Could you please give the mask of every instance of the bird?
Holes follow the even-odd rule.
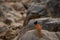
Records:
[[[43,37],[42,30],[41,32],[42,28],[42,25],[40,24],[36,21],[33,23],[35,24],[35,28],[38,32],[39,37]]]

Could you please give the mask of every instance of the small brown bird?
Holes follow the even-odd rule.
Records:
[[[36,21],[35,23],[34,21],[35,27],[38,32],[39,37],[42,37],[43,35],[41,31],[42,29],[42,25],[41,25]]]

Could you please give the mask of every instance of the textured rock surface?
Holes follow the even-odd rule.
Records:
[[[41,15],[44,15],[44,18],[46,16],[46,13],[48,16],[50,16],[50,17],[55,17],[56,18],[60,16],[59,12],[60,13],[60,10],[59,9],[60,9],[60,6],[59,5],[60,5],[60,3],[59,3],[60,1],[55,0],[55,1],[53,0],[53,1],[52,0],[46,0],[44,1],[44,0],[41,0],[41,2],[40,3],[34,3],[32,2],[28,8],[27,16],[25,20],[26,22],[23,24],[26,25],[29,21],[31,18],[34,19],[34,18],[40,18]],[[41,9],[43,9],[41,10]],[[42,7],[42,8],[41,7]],[[41,11],[41,12],[40,11]],[[48,12],[48,13],[47,13]],[[27,21],[26,20],[27,20]]]
[[[3,3],[1,3],[0,6],[0,39],[5,40],[13,40],[19,33],[20,29],[22,26],[23,21],[18,21],[21,20],[22,16],[23,15],[17,14],[17,11],[11,6],[9,6]],[[22,20],[23,20],[23,19],[22,18]],[[6,29],[6,27],[7,27],[7,28]],[[16,38],[16,40],[17,40],[17,39]]]
[[[42,16],[46,17],[48,13],[47,14],[46,5],[42,5],[38,3],[36,4],[31,4],[31,5],[28,9],[26,18],[24,24],[25,26],[29,21],[29,20],[42,17]]]
[[[54,36],[54,37],[56,37],[56,40],[57,38],[59,39],[60,37],[59,35],[60,35],[59,31],[60,31],[60,27],[59,26],[60,26],[60,21],[59,21],[60,19],[58,19],[56,20],[56,19],[53,20],[53,18],[50,19],[50,18],[44,18],[44,17],[48,17],[49,16],[49,17],[55,17],[56,18],[56,17],[60,17],[59,13],[60,14],[60,0],[0,0],[0,40],[18,40],[19,38],[21,38],[22,35],[25,34],[25,32],[32,29],[36,29],[34,28],[34,24],[33,23],[35,20],[32,21],[29,21],[31,17],[31,19],[36,19],[36,17],[38,22],[41,23],[43,25],[43,28],[44,30],[54,31],[54,32],[51,33],[49,32],[48,34],[46,31],[44,32],[45,33],[45,36],[44,37],[47,38],[47,40],[53,39],[52,37]],[[27,22],[27,26],[23,26],[23,22],[25,22],[26,23]],[[43,18],[38,20],[38,18],[42,17]],[[49,37],[47,37],[47,35],[49,34]],[[55,35],[55,31],[56,31],[56,35]],[[50,9],[47,11],[47,9]],[[28,18],[25,20],[25,18]],[[56,37],[56,35],[59,37]],[[46,7],[48,7],[46,8]],[[47,13],[49,13],[47,14]],[[42,22],[42,21],[44,21]],[[45,23],[47,23],[45,24]],[[2,2],[3,1],[3,2]],[[48,19],[49,19],[49,20]],[[24,20],[25,20],[25,21]],[[29,21],[29,22],[28,21]],[[45,33],[46,32],[46,33]],[[51,36],[50,36],[51,35]],[[53,35],[53,36],[52,35]],[[46,37],[45,37],[46,36]],[[51,36],[52,36],[52,37]],[[50,38],[51,37],[51,38]],[[55,38],[54,39],[55,39]]]
[[[41,27],[45,30],[54,31],[60,31],[59,28],[60,30],[60,20],[59,22],[60,18],[41,18],[39,19],[32,20],[28,23],[28,27],[31,29],[34,29],[35,28],[34,25],[35,27],[34,22],[37,21],[39,21],[37,22],[43,26]]]
[[[42,30],[43,37],[41,38],[39,37],[37,31],[35,30],[30,30],[32,31],[28,31],[25,35],[24,34],[20,40],[59,40],[60,38],[59,39],[55,32],[51,32],[44,30]],[[59,34],[59,33],[58,32],[58,34]]]

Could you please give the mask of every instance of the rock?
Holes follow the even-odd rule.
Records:
[[[2,22],[0,22],[0,38],[1,36],[5,36],[5,35],[8,30],[8,26]]]
[[[11,24],[8,31],[6,32],[5,36],[6,40],[14,40],[12,39],[16,38],[16,36],[18,36],[20,30],[20,26],[15,24],[16,23],[12,24]],[[16,25],[16,26],[15,27],[15,25]]]
[[[27,26],[31,31],[31,29],[35,29],[35,27],[34,22],[37,21],[38,21],[38,23],[42,25],[42,29],[52,31],[57,32],[55,31],[60,31],[60,26],[59,28],[60,25],[59,18],[39,18],[41,19],[37,19],[29,21],[28,25]]]
[[[41,1],[39,0],[23,0],[22,3],[27,10],[31,4],[32,3],[39,3]]]
[[[16,31],[11,30],[7,32],[5,36],[7,40],[11,40],[17,36],[17,35]]]
[[[25,9],[22,3],[18,2],[20,3],[15,3],[11,5],[15,10],[20,11],[24,11]]]
[[[0,7],[1,11],[2,9],[3,11],[8,13],[9,12],[13,12],[11,11],[16,12],[16,10],[10,6],[7,5],[3,3],[1,3]]]
[[[19,40],[33,40],[31,39],[36,40],[59,40],[59,39],[56,34],[55,32],[51,32],[44,30],[42,30],[43,37],[42,38],[38,36],[40,35],[38,34],[37,30],[31,30],[27,32],[25,32],[27,33],[23,35]]]
[[[51,12],[51,16],[53,17],[57,17],[55,18],[60,17],[59,15],[60,11],[59,8],[60,10],[59,3],[60,5],[60,0],[56,1],[58,0],[52,0],[54,1],[50,0],[52,1],[48,2],[48,8],[49,8]]]
[[[0,12],[0,17],[5,17],[4,13],[1,9]]]
[[[43,16],[44,17],[59,17],[59,15],[60,12],[58,8],[60,8],[59,5],[59,3],[56,3],[59,1],[55,0],[56,1],[52,0],[54,1],[50,0],[45,0],[47,1],[41,0],[41,3],[31,3],[31,4],[28,8],[27,15],[25,21],[23,25],[25,25],[26,27],[26,25],[29,21],[31,19],[39,18]],[[57,12],[58,10],[59,12],[59,13]],[[56,9],[57,9],[57,10],[56,11]]]
[[[10,19],[6,19],[4,22],[5,24],[10,25],[12,22],[12,20]]]
[[[41,24],[43,29],[45,30],[49,29],[47,28],[45,23],[49,21],[48,19],[50,18],[40,18],[38,19],[30,20],[27,26],[30,28],[28,29],[35,29],[35,27],[34,22],[37,21],[38,21],[39,24]]]
[[[39,3],[42,1],[38,0],[23,0],[22,2],[26,9],[28,9],[31,4],[32,3],[36,3],[34,4]]]
[[[45,8],[45,5],[37,4],[32,4],[28,9],[26,18],[24,24],[25,26],[29,21],[31,19],[39,18],[43,16],[46,17],[47,13],[48,14]]]
[[[14,39],[18,35],[21,28],[22,23],[20,22],[21,16],[20,14],[17,14],[16,10],[10,6],[7,5],[3,3],[3,4],[1,2],[0,9],[1,11],[0,11],[0,21],[1,23],[0,23],[0,28],[1,30],[0,30],[0,38],[4,40],[11,40]],[[7,26],[5,27],[5,26]],[[8,27],[6,28],[6,27]],[[18,20],[19,20],[19,21]],[[3,24],[4,24],[4,25]],[[8,28],[8,29],[7,29]]]
[[[52,29],[54,31],[60,31],[59,29],[60,29],[59,25],[60,27],[60,20],[59,22],[60,18],[52,18],[52,21],[47,22],[46,24],[48,25],[49,29]],[[49,28],[49,26],[50,26],[50,27]]]
[[[12,24],[11,24],[10,28],[14,29],[12,30],[21,29],[22,28],[22,24],[20,23],[14,23]]]
[[[60,32],[56,32],[57,37],[60,39]]]
[[[1,9],[5,11],[14,11],[14,10],[11,6],[5,5],[7,4],[2,3],[0,6]]]
[[[16,10],[13,10],[15,9],[5,4],[1,4],[0,7],[3,13],[4,13],[3,17],[4,16],[3,20],[4,18],[3,22],[4,21],[8,19],[14,22],[16,22],[22,18],[22,17],[19,13],[17,14]],[[2,18],[1,17],[1,19],[2,19]]]
[[[42,29],[44,30],[43,33],[44,33],[44,37],[40,39],[39,37],[39,40],[44,40],[42,39],[46,40],[44,39],[49,40],[59,40],[60,38],[59,32],[60,34],[59,30],[60,32],[60,26],[59,28],[60,24],[60,20],[59,22],[60,19],[52,18],[43,18],[43,17],[48,17],[50,16],[49,14],[48,16],[49,12],[46,10],[49,9],[51,14],[51,16],[52,17],[60,17],[59,12],[60,14],[60,1],[58,0],[20,0],[22,1],[19,0],[20,1],[20,2],[16,2],[16,1],[19,1],[17,0],[14,0],[15,1],[15,2],[12,2],[10,1],[14,1],[12,0],[9,0],[10,2],[8,2],[7,3],[8,0],[6,1],[7,0],[1,0],[6,2],[4,2],[1,2],[0,0],[0,36],[1,40],[18,40],[18,37],[21,38],[21,35],[24,36],[23,33],[24,35],[26,31],[30,30],[35,29],[34,25],[35,27],[34,23],[35,21],[39,21],[37,22],[42,25]],[[30,31],[28,35],[29,35],[27,38],[31,38],[29,36],[31,36],[32,31],[30,34]],[[25,24],[26,26],[27,27],[23,26],[23,19],[25,23],[24,22],[24,26]],[[31,20],[29,19],[34,19],[34,20],[29,21]],[[39,20],[35,18],[40,18]],[[35,34],[32,34],[32,38],[33,36]],[[27,17],[26,15],[27,12]],[[46,7],[47,5],[47,9]],[[25,18],[26,16],[26,20]],[[36,40],[38,40],[37,38]],[[42,18],[41,17],[40,19],[41,16]]]
[[[36,13],[34,12],[38,13],[43,11],[45,7],[45,5],[35,4],[33,4],[29,7],[28,12],[33,13]],[[28,13],[28,14],[29,14],[30,13]]]
[[[31,0],[22,0],[22,3],[25,8],[28,9],[29,6],[31,2]]]
[[[50,0],[25,0],[27,1],[23,0],[22,2],[23,4],[26,8],[27,10],[33,2],[35,4],[39,3],[40,4],[44,2],[44,3],[48,3]]]

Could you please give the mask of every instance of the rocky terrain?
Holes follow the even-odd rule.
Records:
[[[53,32],[51,33],[55,32],[56,33],[55,36],[57,33],[58,37],[58,40],[59,40],[60,36],[60,0],[44,0],[46,1],[42,0],[0,0],[0,40],[18,40],[22,37],[20,36],[24,36],[22,35],[29,30],[31,30],[36,29],[34,27],[34,23],[33,25],[34,21],[38,20],[37,21],[41,24],[42,24],[43,28],[42,26],[43,29],[42,30],[47,30],[49,35],[49,32]],[[44,31],[44,32],[45,32],[46,31]]]

